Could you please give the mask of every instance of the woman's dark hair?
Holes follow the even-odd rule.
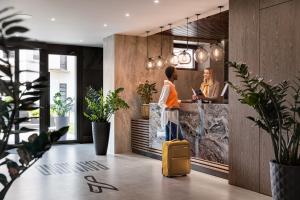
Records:
[[[175,67],[171,66],[167,67],[165,70],[165,74],[169,80],[171,78],[175,70]]]

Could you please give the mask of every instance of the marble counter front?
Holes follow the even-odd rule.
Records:
[[[179,119],[181,128],[184,138],[190,142],[192,157],[227,165],[228,163],[228,140],[229,136],[228,123],[228,104],[203,104],[199,102],[197,103],[185,103],[181,104]],[[155,149],[162,149],[162,144],[165,140],[165,130],[161,126],[160,120],[161,114],[161,108],[155,103],[150,103],[149,133],[149,146]]]

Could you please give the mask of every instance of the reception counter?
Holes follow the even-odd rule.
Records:
[[[199,101],[198,103],[183,103],[181,104],[179,120],[184,138],[190,142],[191,146],[191,154],[194,159],[205,160],[209,162],[219,163],[224,165],[228,165],[228,140],[229,136],[228,123],[228,104],[205,104]],[[149,131],[149,147],[156,149],[161,150],[165,135],[164,130],[160,124],[161,108],[155,103],[151,103],[150,106]]]

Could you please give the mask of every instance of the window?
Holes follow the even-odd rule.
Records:
[[[60,58],[60,69],[68,70],[67,69],[67,56],[63,55],[61,55]]]
[[[66,99],[67,97],[67,84],[65,83],[60,83],[59,86],[59,91],[61,95],[62,99]]]
[[[177,69],[188,70],[197,70],[197,63],[195,61],[194,56],[194,52],[196,48],[196,46],[194,47],[193,45],[189,45],[188,50],[186,46],[187,45],[182,44],[178,44],[174,43],[174,46],[173,51],[175,55],[179,55],[183,50],[187,50],[187,51],[191,56],[191,62],[188,64],[178,64]]]

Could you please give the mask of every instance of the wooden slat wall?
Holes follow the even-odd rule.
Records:
[[[293,79],[297,71],[295,64],[295,58],[294,54],[295,46],[295,40],[294,36],[295,28],[295,21],[300,19],[294,19],[295,15],[295,1],[288,1],[265,9],[261,9],[260,14],[260,74],[267,80],[272,80],[273,84],[281,82],[283,80],[289,80]],[[271,140],[268,134],[263,131],[260,136],[260,147],[261,151],[260,156],[260,192],[266,194],[271,194],[269,164],[269,160],[274,158]]]
[[[138,119],[136,120],[132,120],[131,123],[131,144],[133,152],[138,152],[142,151],[148,153],[150,153],[158,158],[161,158],[161,154],[162,154],[161,150],[154,149],[149,146],[149,120]],[[223,174],[222,177],[227,177],[228,171],[228,166],[226,165],[221,164],[198,159],[193,159],[192,157],[191,162],[193,166],[194,164],[196,171],[197,167],[206,168],[210,170],[217,172],[216,173],[212,172],[213,173],[207,172],[213,175],[219,174]]]
[[[235,93],[230,89],[229,98],[229,120],[230,125],[229,148],[229,183],[235,185],[258,192],[259,190],[259,132],[258,128],[255,128],[251,122],[245,119],[246,116],[253,113],[248,107],[241,105]],[[232,61],[247,63],[253,73],[258,74],[259,72],[259,0],[233,0],[230,1],[229,20],[229,60]],[[235,79],[235,75],[230,69],[229,80],[235,83],[239,80]]]
[[[253,73],[262,75],[266,80],[271,79],[274,84],[284,80],[292,80],[300,69],[300,23],[299,19],[300,15],[300,0],[230,0],[229,53],[229,61],[246,62]],[[230,162],[229,183],[256,191],[261,193],[271,195],[270,189],[269,160],[274,158],[273,151],[269,136],[264,132],[253,128],[250,123],[246,122],[245,117],[252,113],[236,101],[235,95],[231,90],[230,95],[230,133],[229,154]],[[234,82],[238,80],[231,72],[230,80]],[[243,130],[242,134],[239,130]],[[239,121],[241,118],[243,122]]]
[[[228,30],[229,14],[228,10],[227,10],[220,13],[197,20],[199,21],[194,21],[189,24],[189,37],[193,38],[197,38],[203,40],[211,40],[220,41],[226,39],[228,39]],[[172,28],[172,30],[168,30],[163,33],[167,35],[179,36],[184,37],[184,41],[186,39],[187,29],[186,23],[185,25],[180,26]],[[197,29],[197,24],[199,28]]]

